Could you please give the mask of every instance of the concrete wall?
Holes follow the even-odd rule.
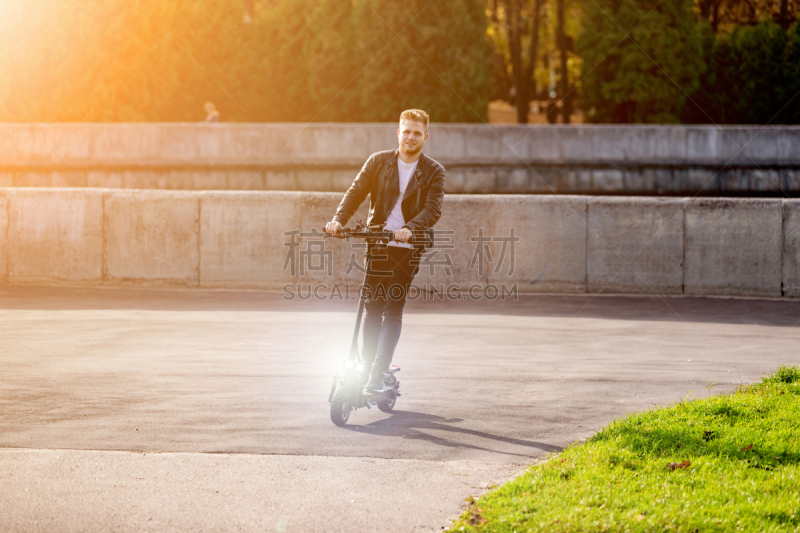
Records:
[[[782,281],[781,277],[784,236],[777,228],[782,227],[783,208],[781,199],[718,199],[713,201],[700,200],[689,203],[685,210],[685,267],[684,289],[687,294],[724,294],[780,296],[782,292]]]
[[[601,198],[580,196],[448,195],[445,200],[435,251],[423,258],[417,285],[516,286],[519,292],[600,292],[646,294],[683,294],[796,297],[800,294],[800,201],[785,199],[709,199]],[[281,289],[286,284],[358,284],[362,250],[343,241],[327,240],[322,250],[318,232],[334,211],[341,195],[332,193],[123,191],[110,189],[22,189],[0,192],[0,281],[15,284],[33,283]],[[366,218],[366,204],[354,218]]]
[[[6,251],[8,279],[11,283],[39,283],[57,282],[97,284],[105,281],[104,264],[106,256],[103,195],[93,192],[70,189],[46,192],[33,189],[19,189],[8,193],[8,213]]]
[[[652,194],[714,192],[722,194],[800,192],[800,128],[788,126],[652,126],[578,125],[510,126],[454,124],[432,124],[426,152],[448,167],[447,193],[619,193]],[[188,190],[285,190],[325,192],[345,190],[365,160],[373,152],[395,147],[395,124],[172,124],[0,124],[0,187],[81,187]]]
[[[589,216],[587,238],[587,290],[591,292],[609,292],[679,294],[683,292],[684,276],[684,230],[686,205],[692,202],[681,199],[641,198],[590,198],[589,203]]]
[[[796,297],[800,295],[800,200],[784,200],[783,205],[783,237],[782,260],[782,287],[784,295]]]

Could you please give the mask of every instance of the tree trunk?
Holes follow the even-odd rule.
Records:
[[[493,23],[498,23],[499,20],[498,15],[498,2],[501,0],[489,0],[489,7],[491,15],[491,19]]]
[[[700,12],[700,17],[706,20],[709,20],[710,12],[711,12],[710,5],[710,0],[699,0],[698,4]]]
[[[536,93],[536,84],[534,76],[539,52],[539,34],[541,22],[541,9],[543,4],[543,0],[535,0],[532,30],[529,54],[529,63],[526,69],[525,75],[526,85],[526,102],[529,102]],[[528,110],[528,104],[526,104],[526,118]]]
[[[718,34],[719,18],[719,14],[721,2],[717,1],[714,5],[711,14],[711,18],[710,23],[713,34]]]
[[[788,29],[789,25],[788,14],[788,0],[781,0],[780,5],[779,23],[784,30]]]
[[[559,90],[562,101],[562,120],[564,124],[570,124],[571,106],[571,99],[568,93],[567,46],[567,41],[564,29],[564,0],[557,0],[557,29],[556,33],[557,47],[560,52],[561,74],[559,82]]]
[[[517,122],[525,125],[528,121],[528,95],[527,86],[523,69],[521,42],[521,30],[520,26],[521,14],[520,4],[522,0],[508,0],[507,4],[508,10],[506,17],[509,39],[509,48],[511,59],[512,72],[514,80],[515,96],[515,100],[517,111]]]

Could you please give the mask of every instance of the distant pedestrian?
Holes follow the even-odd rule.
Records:
[[[206,114],[205,122],[220,122],[220,115],[213,103],[209,101],[205,103],[204,107]]]

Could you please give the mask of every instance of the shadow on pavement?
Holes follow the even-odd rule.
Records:
[[[539,442],[500,436],[489,433],[464,428],[453,425],[465,421],[460,418],[448,418],[422,413],[398,410],[392,412],[390,417],[365,425],[357,425],[351,424],[343,427],[347,430],[381,436],[425,441],[445,447],[474,449],[487,452],[528,458],[537,456],[541,454],[523,453],[530,448],[546,452],[561,451],[561,447]],[[423,430],[434,430],[452,432],[456,436],[477,437],[508,445],[499,450],[484,446],[450,439],[429,434]]]

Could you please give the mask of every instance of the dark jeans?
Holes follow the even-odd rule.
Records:
[[[373,257],[371,271],[366,278],[365,287],[368,297],[362,327],[362,359],[366,367],[372,366],[372,372],[388,371],[401,331],[403,310],[409,286],[418,270],[415,259],[418,259],[417,250],[392,246],[388,246],[375,250]]]

